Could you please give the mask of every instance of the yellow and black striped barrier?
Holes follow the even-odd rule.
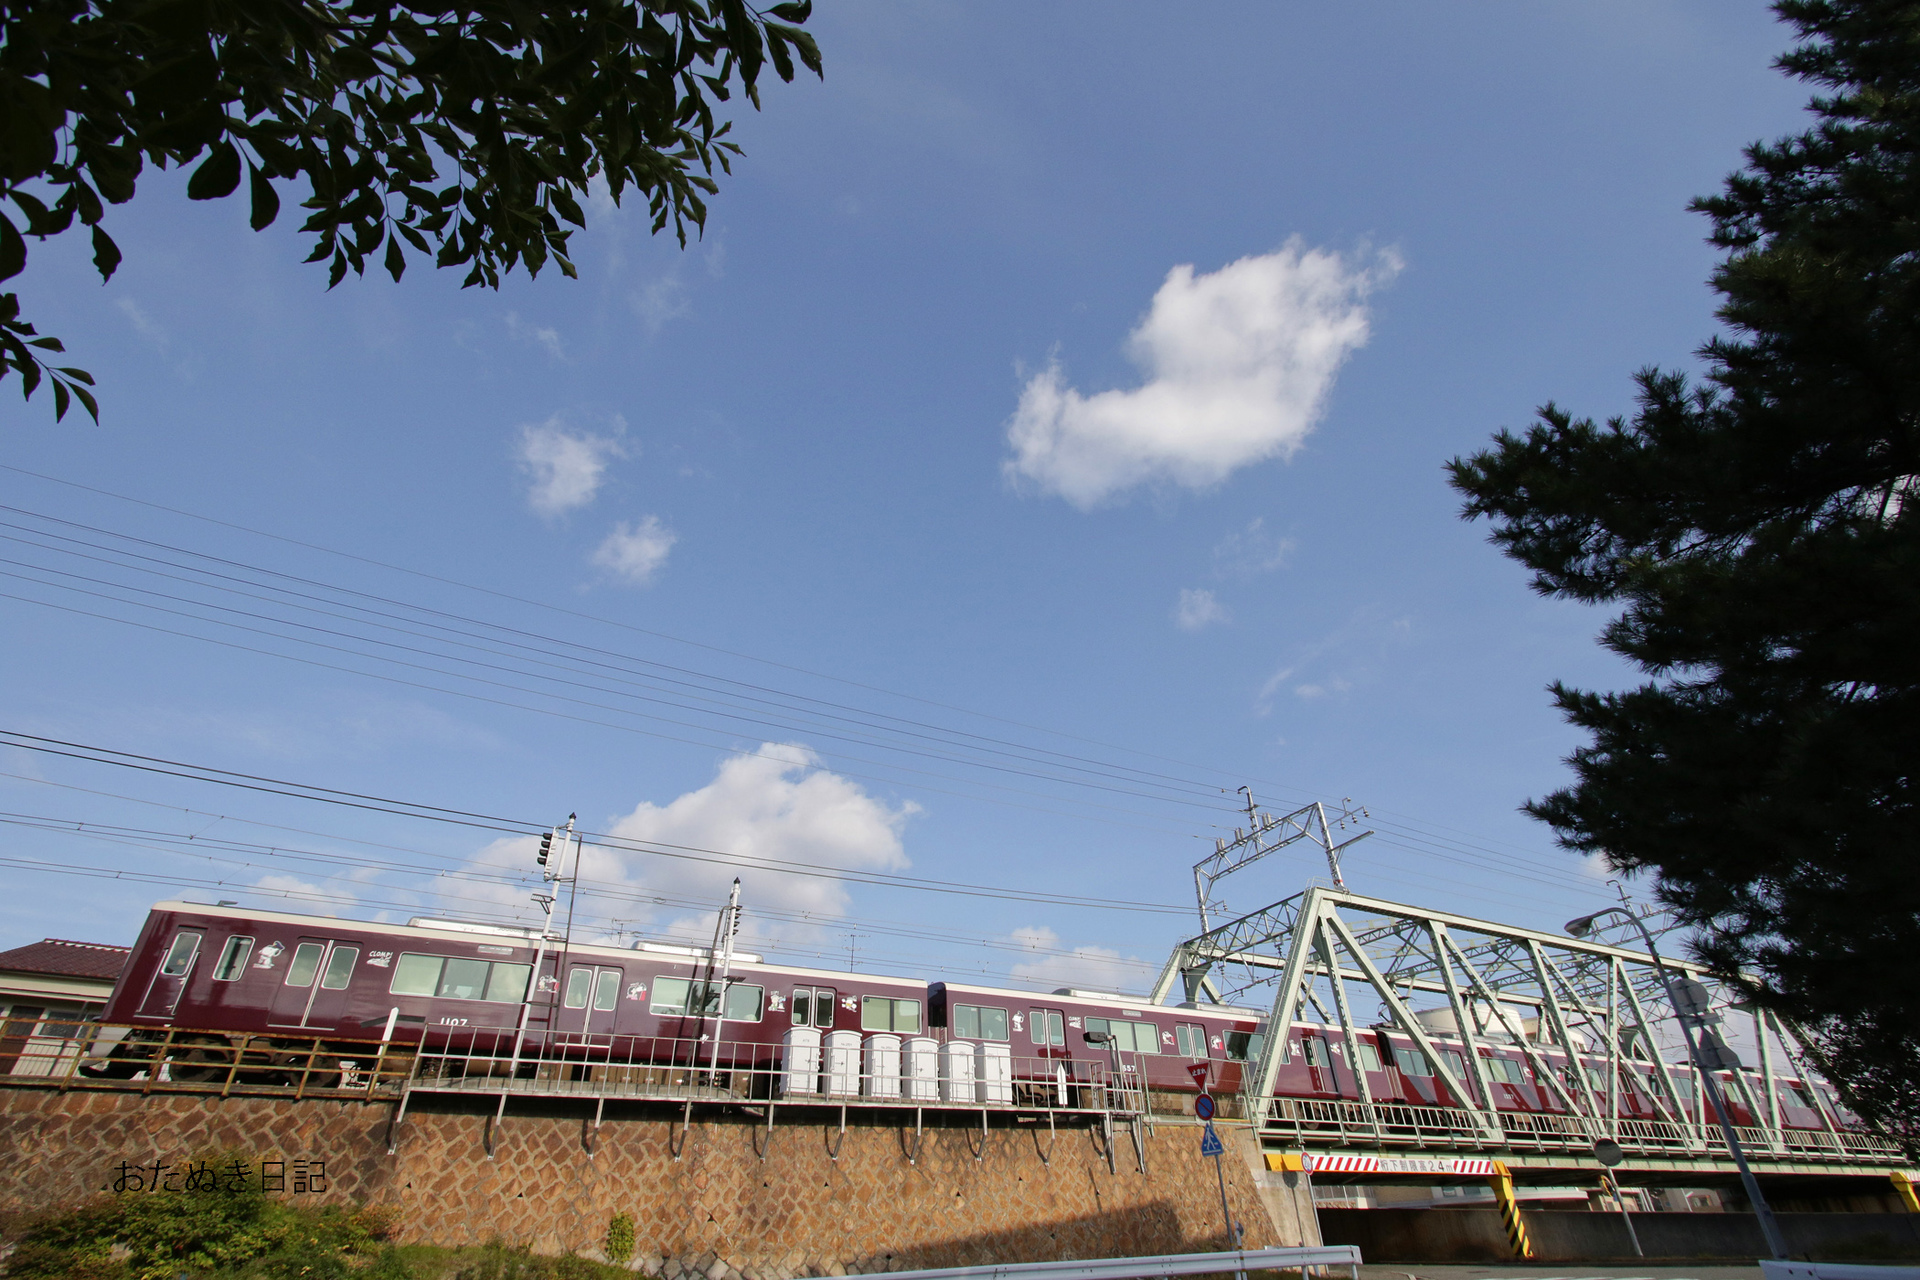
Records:
[[[1506,1164],[1494,1160],[1495,1174],[1489,1179],[1514,1257],[1519,1260],[1532,1260],[1534,1256],[1530,1241],[1515,1198],[1512,1178]]]

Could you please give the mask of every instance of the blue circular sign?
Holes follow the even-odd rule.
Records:
[[[1195,1104],[1195,1114],[1203,1120],[1211,1120],[1216,1112],[1215,1102],[1210,1095],[1203,1093],[1196,1098]]]

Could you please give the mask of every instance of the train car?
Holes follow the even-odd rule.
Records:
[[[171,1079],[212,1079],[226,1074],[243,1037],[249,1052],[245,1065],[257,1078],[309,1054],[317,1038],[343,1062],[366,1056],[366,1042],[387,1037],[470,1060],[492,1057],[567,1058],[590,1064],[693,1060],[699,1046],[724,1042],[735,1069],[767,1069],[799,1024],[820,1035],[871,1026],[884,1015],[888,1027],[917,1022],[926,987],[911,980],[765,964],[759,955],[737,954],[723,992],[705,949],[649,942],[629,948],[581,943],[541,946],[534,930],[420,918],[402,926],[164,901],[153,908],[101,1019],[134,1028],[83,1070],[92,1075],[131,1075],[151,1068],[155,1046],[165,1042]],[[529,1007],[525,1031],[518,1025],[524,1002]],[[537,959],[541,974],[528,1002]]]
[[[1016,1105],[1093,1106],[1095,1086],[1131,1092],[1130,1102],[1163,1114],[1188,1112],[1201,1089],[1213,1092],[1224,1116],[1238,1115],[1248,1064],[1259,1060],[1269,1028],[1261,1011],[1215,1004],[1154,1005],[1115,993],[1066,988],[1051,993],[770,964],[757,954],[735,954],[724,985],[705,949],[657,942],[541,944],[534,929],[421,918],[399,925],[162,901],[150,913],[101,1019],[129,1029],[103,1037],[83,1073],[126,1077],[164,1067],[171,1079],[273,1081],[297,1066],[309,1085],[339,1083],[377,1040],[397,1041],[454,1073],[533,1073],[539,1063],[566,1063],[583,1080],[599,1069],[699,1068],[728,1074],[730,1091],[758,1096],[871,1096]],[[1453,1095],[1412,1037],[1394,1026],[1356,1029],[1296,1022],[1275,1078],[1275,1096],[1310,1101],[1361,1101],[1361,1073],[1373,1102],[1444,1109],[1475,1105]],[[1606,1058],[1488,1035],[1475,1046],[1494,1109],[1505,1112],[1564,1115],[1582,1091],[1608,1098]],[[1623,1060],[1612,1105],[1625,1120],[1672,1121],[1649,1062]],[[1778,1079],[1780,1121],[1788,1128],[1823,1129],[1829,1115],[1851,1128],[1859,1122],[1800,1079]],[[1746,1097],[1764,1098],[1758,1077],[1720,1075],[1733,1124],[1757,1123]],[[1462,1039],[1435,1024],[1424,1029],[1456,1080],[1475,1091]],[[1716,1120],[1689,1068],[1670,1066],[1689,1119]],[[1537,1079],[1536,1061],[1555,1078]]]
[[[1062,1106],[1096,1078],[1133,1092],[1162,1111],[1192,1111],[1192,1101],[1204,1086],[1231,1104],[1242,1086],[1242,1068],[1250,1053],[1257,1058],[1260,1014],[1254,1010],[1208,1005],[1156,1006],[1115,993],[1063,988],[1047,993],[939,981],[928,986],[929,1022],[940,1042],[979,1045],[976,1058],[983,1063],[1003,1056],[1013,1062],[1010,1095],[1040,1098],[1049,1090]],[[1205,1064],[1205,1079],[1194,1069]]]

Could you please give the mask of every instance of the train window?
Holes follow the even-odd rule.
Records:
[[[328,959],[321,980],[321,989],[336,990],[347,988],[359,952],[359,948],[335,946]]]
[[[1443,1048],[1441,1052],[1446,1063],[1456,1080],[1464,1084],[1467,1079],[1468,1072],[1464,1056],[1458,1051]]]
[[[801,988],[793,990],[790,997],[791,1021],[794,1026],[806,1026],[811,1025],[813,989]]]
[[[1604,1073],[1598,1069],[1587,1065],[1586,1071],[1590,1088],[1597,1092],[1604,1092],[1607,1087],[1607,1079]]]
[[[1779,1088],[1782,1102],[1788,1106],[1802,1108],[1809,1108],[1810,1104],[1797,1087],[1793,1084],[1781,1081]]]
[[[1007,1010],[1001,1008],[965,1005],[954,1005],[952,1013],[952,1033],[955,1038],[1006,1042],[1009,1038]]]
[[[184,975],[192,965],[200,940],[200,933],[182,932],[176,935],[161,969],[161,976],[176,977]]]
[[[441,957],[412,953],[403,953],[396,962],[390,993],[397,995],[430,996],[435,994],[443,961]]]
[[[719,1013],[725,1021],[759,1021],[762,1015],[765,988],[759,985],[728,983],[723,1014],[718,992],[709,984],[682,978],[660,976],[655,978],[648,1011],[659,1016],[694,1016],[709,1017]]]
[[[1401,1048],[1395,1047],[1393,1051],[1395,1064],[1403,1075],[1415,1077],[1430,1077],[1434,1074],[1431,1066],[1424,1054],[1419,1049]]]
[[[250,957],[254,941],[252,937],[236,935],[227,939],[212,977],[220,981],[233,981],[240,977]]]
[[[1310,1066],[1323,1069],[1332,1067],[1331,1058],[1326,1041],[1318,1037],[1302,1037],[1303,1055]]]
[[[509,1003],[521,1003],[525,998],[532,971],[532,965],[493,962],[484,999],[490,1002]]]
[[[1383,1064],[1376,1046],[1369,1040],[1356,1040],[1363,1070],[1376,1072],[1383,1070]]]
[[[576,967],[571,970],[563,1002],[565,1008],[574,1009],[582,1009],[587,1006],[593,982],[594,972],[591,967]]]
[[[861,1007],[861,1026],[864,1031],[916,1034],[920,1031],[920,1001],[876,996],[863,996]]]
[[[304,988],[311,986],[317,974],[325,947],[319,943],[301,943],[297,947],[288,969],[285,985]]]
[[[1228,1059],[1236,1061],[1256,1061],[1260,1055],[1264,1044],[1264,1036],[1258,1033],[1251,1033],[1240,1031],[1229,1031],[1226,1036],[1226,1052]]]
[[[1485,1059],[1490,1069],[1489,1074],[1498,1080],[1513,1086],[1521,1086],[1527,1083],[1526,1073],[1519,1062],[1511,1058],[1496,1056]]]
[[[1189,1058],[1209,1058],[1206,1030],[1203,1026],[1188,1024],[1176,1024],[1176,1036],[1178,1053]]]
[[[444,957],[404,952],[397,960],[389,990],[394,995],[428,996],[518,1004],[524,999],[531,972],[531,965]],[[357,949],[336,948],[336,957],[342,950],[351,951],[357,959]],[[352,959],[344,963],[347,970],[351,970]],[[329,976],[333,973],[334,965],[329,963]]]
[[[462,958],[448,958],[445,962],[436,993],[439,997],[473,1000],[483,999],[491,967],[489,962]]]
[[[732,982],[727,988],[724,1004],[724,1020],[748,1022],[757,1022],[762,1019],[764,1004],[764,986]]]
[[[596,1011],[610,1011],[616,1007],[621,977],[619,969],[600,969],[595,984],[593,1006]]]
[[[1110,1043],[1116,1050],[1141,1054],[1156,1054],[1160,1052],[1159,1030],[1156,1024],[1112,1019],[1089,1018],[1084,1021],[1086,1032],[1103,1032],[1111,1037]]]

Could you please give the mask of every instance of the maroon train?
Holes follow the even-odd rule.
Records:
[[[1209,1005],[1156,1006],[1116,995],[1067,989],[1050,994],[770,964],[753,955],[736,955],[722,996],[704,949],[641,942],[632,947],[548,943],[522,1044],[525,1061],[599,1053],[608,1061],[671,1060],[677,1053],[706,1053],[717,1020],[730,1065],[755,1067],[773,1081],[794,1028],[1006,1045],[1019,1079],[1081,1081],[1115,1065],[1158,1095],[1195,1095],[1201,1086],[1193,1067],[1208,1063],[1205,1087],[1226,1102],[1239,1093],[1246,1064],[1260,1056],[1267,1022],[1260,1011]],[[512,1042],[539,948],[534,931],[421,918],[402,926],[164,901],[153,908],[101,1019],[134,1029],[80,1069],[87,1074],[129,1076],[150,1068],[156,1047],[170,1032],[168,1071],[172,1080],[218,1079],[232,1062],[230,1032],[296,1048],[338,1036],[337,1055],[364,1059],[367,1040],[389,1036],[428,1048]],[[1357,1033],[1352,1047],[1340,1027],[1296,1022],[1275,1086],[1275,1096],[1312,1101],[1359,1100],[1356,1060],[1375,1103],[1460,1107],[1408,1034],[1381,1026]],[[1563,1115],[1578,1087],[1564,1051],[1532,1045],[1532,1056],[1561,1078],[1548,1088],[1518,1045],[1483,1042],[1477,1050],[1498,1110]],[[1650,1062],[1622,1061],[1617,1106],[1623,1120],[1661,1120]],[[1781,1123],[1792,1128],[1827,1129],[1802,1080],[1778,1080]],[[1457,1079],[1468,1080],[1462,1040],[1437,1027],[1428,1033]],[[1607,1096],[1606,1058],[1582,1054],[1579,1064],[1596,1096]],[[1756,1123],[1727,1074],[1722,1074],[1735,1124]],[[1670,1067],[1677,1085],[1689,1094],[1696,1085],[1686,1068]],[[1822,1084],[1826,1112],[1855,1125]]]

